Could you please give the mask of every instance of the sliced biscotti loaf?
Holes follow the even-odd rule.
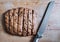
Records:
[[[36,27],[37,19],[37,15],[35,11],[31,9],[21,7],[19,8],[12,9],[5,13],[5,22],[6,28],[9,33],[18,35],[23,36],[28,36],[35,35],[37,31],[38,28]]]

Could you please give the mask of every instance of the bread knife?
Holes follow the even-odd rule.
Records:
[[[51,12],[54,5],[54,1],[50,1],[52,2],[49,2],[44,13],[40,23],[38,29],[37,33],[33,41],[34,42],[38,42],[38,41],[41,37],[44,32],[45,29],[50,15],[51,15]]]

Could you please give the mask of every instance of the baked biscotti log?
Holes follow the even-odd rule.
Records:
[[[5,14],[5,22],[6,28],[9,33],[18,35],[23,36],[27,36],[36,35],[37,29],[38,29],[35,24],[37,23],[37,15],[35,11],[31,9],[21,7],[19,8],[11,9],[7,12]]]

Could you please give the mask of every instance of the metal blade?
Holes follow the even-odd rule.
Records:
[[[52,2],[49,2],[45,11],[41,21],[39,27],[37,34],[34,40],[34,42],[38,42],[38,37],[39,39],[42,35],[46,27],[49,17],[51,14],[52,9],[54,4],[54,1],[50,1]]]

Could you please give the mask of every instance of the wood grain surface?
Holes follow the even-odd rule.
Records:
[[[50,0],[0,0],[0,42],[32,42],[30,41],[34,39],[32,37],[34,36],[23,37],[12,35],[9,34],[4,31],[3,22],[2,24],[3,19],[2,21],[3,17],[4,12],[5,12],[10,9],[15,8],[22,7],[26,7],[32,9],[33,9],[39,14],[38,17],[39,20],[36,22],[39,22],[35,25],[39,25],[37,24],[39,23],[44,12],[47,4],[48,4],[49,1],[52,1]],[[38,41],[41,42],[60,42],[60,0],[55,0],[55,5],[54,6],[50,17],[45,31],[42,38]]]

